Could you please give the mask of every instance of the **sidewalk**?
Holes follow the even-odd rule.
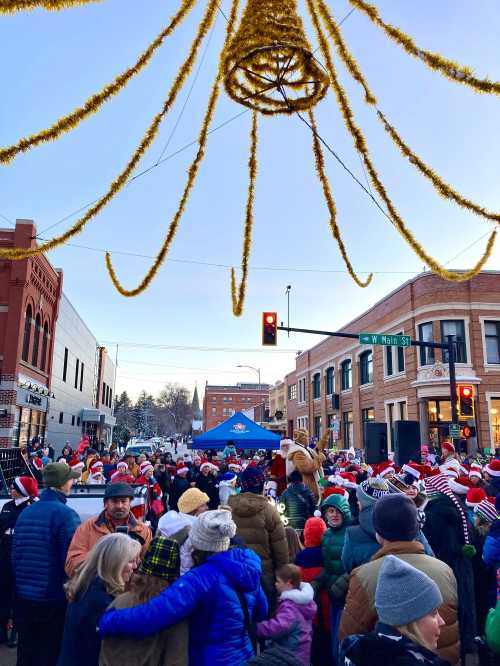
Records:
[[[3,666],[15,666],[16,662],[17,650],[14,648],[8,648],[4,646],[0,646],[0,664]]]

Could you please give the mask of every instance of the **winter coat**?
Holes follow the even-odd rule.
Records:
[[[237,456],[237,452],[235,447],[227,446],[226,446],[222,452],[222,456],[224,459],[229,458],[236,458]]]
[[[320,544],[319,546],[309,547],[304,548],[296,557],[295,564],[300,567],[302,576],[302,581],[310,583],[322,574],[324,569],[322,548]],[[330,602],[328,593],[326,589],[320,590],[319,594],[316,598],[316,602],[318,606],[318,611],[313,623],[316,625],[321,621],[321,628],[325,631],[329,631],[330,619]]]
[[[67,608],[62,643],[57,666],[97,666],[99,662],[99,654],[101,646],[100,636],[96,630],[100,618],[113,599],[113,596],[108,593],[104,583],[100,578],[96,578],[85,592],[81,593],[73,602],[69,603]]]
[[[30,498],[26,498],[22,501],[11,500],[5,503],[0,513],[0,617],[10,616],[14,595],[14,588],[13,571],[11,562],[12,552],[12,541],[16,523],[23,510],[29,506],[31,502]],[[0,631],[5,627],[0,626]]]
[[[189,633],[187,620],[141,640],[125,638],[107,638],[102,643],[99,662],[99,666],[160,666],[188,666],[188,643]],[[137,606],[138,602],[135,593],[131,591],[120,595],[111,603],[111,608],[123,609]]]
[[[483,548],[482,558],[485,564],[496,569],[500,568],[500,519],[497,519],[492,522],[489,533],[486,537]]]
[[[329,527],[325,533],[322,540],[322,550],[324,566],[324,570],[316,580],[320,589],[325,589],[340,603],[342,603],[347,589],[347,578],[345,570],[343,566],[341,557],[347,528],[351,521],[351,515],[348,503],[342,496],[335,494],[328,497],[322,504],[322,511],[328,507],[335,507],[342,513],[343,519],[342,525],[337,528]]]
[[[111,483],[126,483],[130,485],[134,485],[137,479],[129,472],[121,472],[115,471],[111,476]]]
[[[490,482],[486,485],[484,489],[486,493],[489,497],[495,497],[500,494],[500,477],[492,477]]]
[[[71,540],[80,522],[78,514],[66,505],[67,499],[63,493],[49,487],[41,493],[40,500],[25,509],[17,520],[12,547],[12,561],[16,583],[16,592],[19,597],[26,600],[65,602],[63,584],[65,580],[64,565]]]
[[[316,499],[311,491],[302,483],[293,483],[287,489],[280,498],[280,502],[285,505],[285,514],[288,519],[288,525],[297,530],[303,530],[306,520],[313,516],[316,506]]]
[[[274,571],[289,562],[288,546],[284,527],[277,510],[265,497],[250,492],[246,492],[229,498],[229,505],[232,511],[232,517],[237,526],[237,536],[242,538],[247,547],[251,549],[261,558],[263,575],[271,582],[274,578]]]
[[[169,506],[171,510],[178,511],[178,501],[181,495],[187,490],[191,487],[189,481],[185,478],[175,476],[172,483],[170,492],[169,497]]]
[[[376,587],[380,570],[386,555],[393,554],[429,576],[438,586],[443,598],[443,603],[439,610],[445,624],[442,628],[437,653],[452,664],[458,664],[460,660],[460,639],[458,621],[458,604],[457,583],[452,570],[442,561],[424,554],[423,545],[415,540],[410,542],[392,542],[383,547],[373,556],[372,561],[361,566],[351,573],[346,601],[339,628],[339,638],[342,639],[349,635],[365,633],[373,629],[377,621],[377,615],[374,604]]]
[[[283,592],[280,597],[276,613],[273,618],[260,622],[257,626],[257,636],[262,639],[269,639],[296,655],[304,666],[310,666],[310,659],[312,636],[312,620],[316,613],[317,608],[314,599],[314,591],[310,584],[302,582],[299,590],[295,589]]]
[[[198,489],[208,495],[209,499],[208,507],[210,511],[218,508],[219,504],[219,490],[217,481],[211,472],[206,476],[200,472],[195,479],[195,484]]]
[[[198,666],[242,666],[255,654],[245,624],[243,611],[236,589],[245,596],[250,616],[257,622],[267,616],[267,601],[260,585],[261,565],[259,558],[249,549],[236,548],[210,556],[205,563],[192,569],[159,595],[145,604],[129,609],[108,611],[100,621],[100,630],[103,638],[112,635],[141,639],[155,634],[189,617],[189,663]]]
[[[246,666],[302,666],[302,662],[297,659],[292,652],[277,645],[275,645],[263,651],[258,657],[253,658],[247,662]]]
[[[326,459],[323,453],[301,446],[300,444],[294,443],[289,449],[286,466],[287,476],[295,469],[301,473],[305,484],[311,490],[317,501],[320,497],[318,482],[323,473],[322,464]]]
[[[342,642],[340,650],[339,666],[373,666],[377,665],[390,666],[449,666],[449,662],[445,661],[434,653],[410,640],[394,628],[379,622],[373,632],[367,635],[351,635]]]
[[[380,544],[376,541],[375,531],[373,527],[372,517],[374,505],[363,507],[358,516],[358,524],[348,528],[346,535],[344,549],[342,555],[342,562],[345,570],[348,574],[355,568],[369,561],[376,552],[380,549]],[[425,535],[420,529],[416,539],[423,545],[425,554],[433,556],[434,552]]]
[[[237,492],[232,481],[226,481],[222,480],[219,485],[219,501],[220,505],[227,506],[230,497],[237,494]]]
[[[65,568],[66,572],[69,577],[73,576],[77,568],[86,558],[88,554],[95,544],[104,536],[114,532],[113,526],[106,519],[104,510],[99,516],[90,518],[80,525],[76,531],[71,542],[67,555]],[[142,547],[141,552],[141,559],[149,547],[152,537],[150,528],[142,522],[136,520],[130,512],[128,524],[128,530],[136,536]]]

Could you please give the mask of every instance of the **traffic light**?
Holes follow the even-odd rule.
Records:
[[[460,417],[465,418],[474,418],[474,389],[473,385],[458,385],[458,413]]]
[[[262,322],[262,344],[265,346],[277,346],[277,312],[264,312]]]

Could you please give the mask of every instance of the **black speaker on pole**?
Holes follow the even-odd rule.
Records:
[[[386,423],[381,423],[369,421],[364,422],[365,461],[368,464],[377,464],[383,461],[387,460],[388,455],[387,434],[387,427]]]
[[[410,461],[420,463],[421,457],[420,425],[418,421],[395,421],[393,425],[394,439],[394,447],[395,461],[398,466],[402,466]]]

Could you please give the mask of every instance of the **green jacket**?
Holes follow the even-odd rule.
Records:
[[[351,524],[352,520],[349,504],[347,500],[340,495],[335,494],[329,496],[321,505],[322,514],[329,507],[335,507],[343,514],[343,524],[338,528],[329,527],[324,536],[322,542],[322,550],[324,566],[323,572],[316,580],[317,584],[321,587],[326,589],[334,598],[342,600],[347,590],[348,582],[348,577],[343,566],[341,557],[345,538],[346,528]]]

